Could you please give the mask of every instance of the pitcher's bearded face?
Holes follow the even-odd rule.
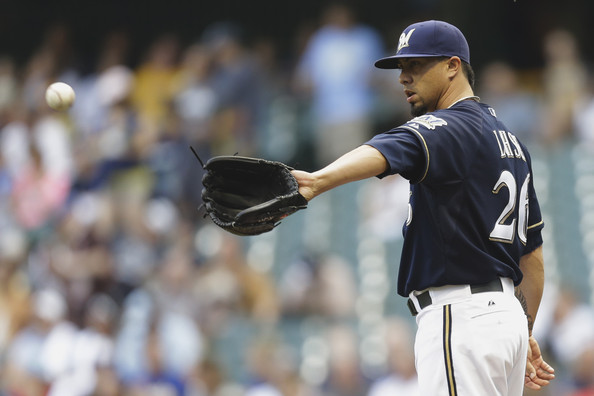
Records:
[[[404,58],[399,61],[399,67],[401,71],[399,78],[399,82],[403,86],[407,101],[411,106],[411,112],[412,116],[419,116],[437,109],[438,101],[448,80],[446,73],[446,63],[448,59],[432,57]]]

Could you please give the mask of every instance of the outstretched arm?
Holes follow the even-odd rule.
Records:
[[[368,145],[362,145],[345,154],[327,166],[322,169],[312,173],[296,170],[292,171],[299,184],[299,191],[308,201],[322,193],[344,184],[376,176],[382,173],[386,170],[388,165],[384,156],[376,149]]]
[[[543,261],[542,246],[523,256],[520,261],[520,268],[524,276],[521,284],[516,289],[516,295],[523,307],[527,317],[529,334],[529,343],[526,372],[525,386],[531,389],[537,390],[549,384],[550,380],[554,379],[554,369],[547,363],[543,360],[539,346],[536,340],[532,335],[532,331],[542,296],[544,285],[544,266]]]

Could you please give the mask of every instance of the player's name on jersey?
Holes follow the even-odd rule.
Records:
[[[517,158],[526,161],[526,159],[522,149],[516,136],[509,132],[502,130],[493,130],[493,133],[497,141],[500,151],[501,158]]]

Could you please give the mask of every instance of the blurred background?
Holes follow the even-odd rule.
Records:
[[[409,184],[398,176],[355,183],[322,195],[267,235],[240,238],[221,231],[200,211],[201,168],[188,146],[194,147],[202,159],[236,153],[279,160],[301,169],[315,170],[374,135],[405,122],[410,116],[394,71],[373,70],[373,60],[394,52],[401,31],[409,24],[424,19],[445,19],[463,30],[471,46],[471,61],[477,75],[476,92],[531,150],[535,182],[546,225],[544,230],[547,283],[535,331],[548,361],[557,368],[557,380],[539,395],[570,396],[594,395],[594,104],[592,28],[593,1],[431,0],[344,2],[219,1],[215,2],[34,1],[0,1],[0,396],[136,396],[277,396],[418,395],[412,352],[415,324],[395,286]],[[62,114],[46,107],[44,89],[55,80],[71,84],[78,95],[74,107]]]

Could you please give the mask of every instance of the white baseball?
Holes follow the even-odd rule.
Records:
[[[53,109],[58,111],[62,111],[68,109],[73,105],[75,98],[75,93],[72,87],[66,83],[60,82],[55,82],[48,87],[45,94],[45,98],[48,105]]]

